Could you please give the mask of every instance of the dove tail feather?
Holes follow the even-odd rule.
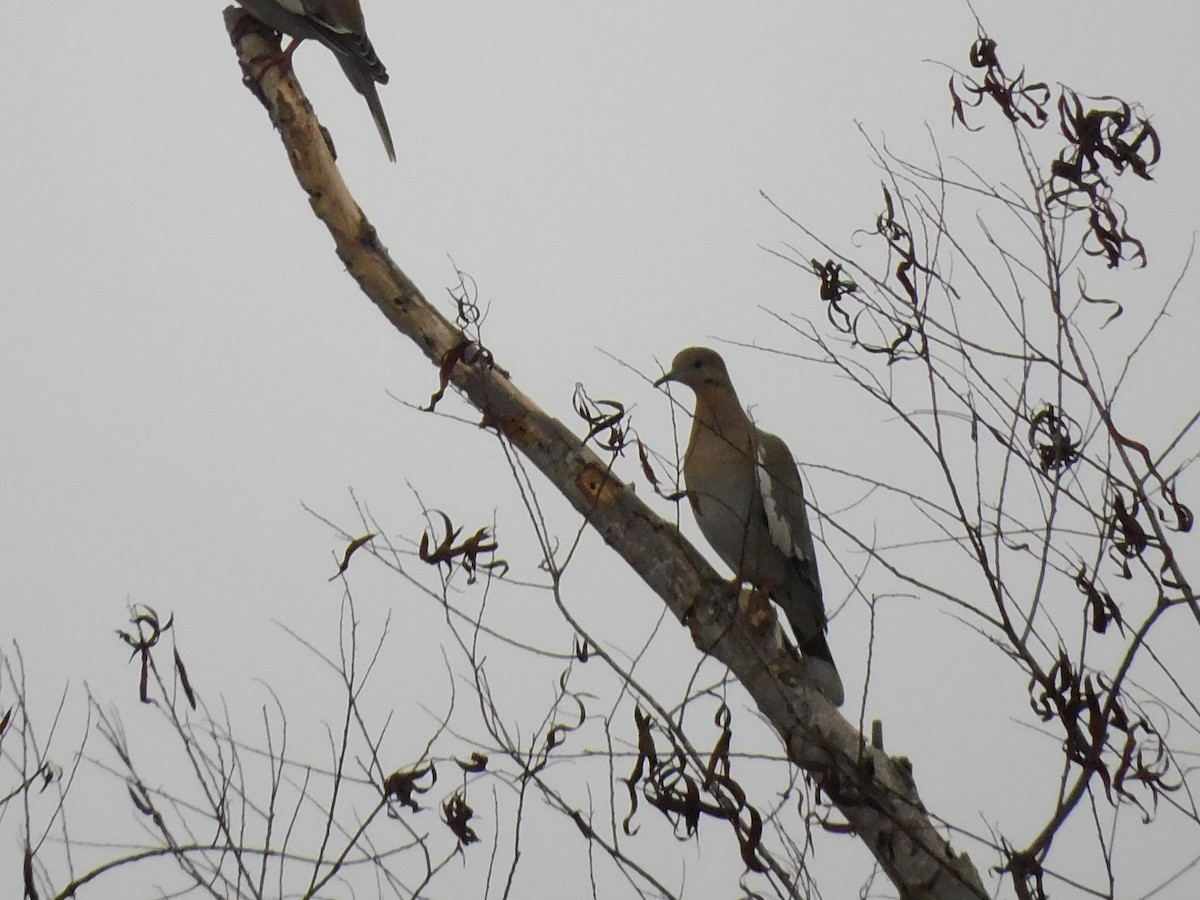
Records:
[[[370,71],[362,68],[354,59],[339,54],[338,59],[346,76],[356,91],[360,93],[366,101],[390,161],[396,162],[394,144],[376,86],[376,80]]]
[[[800,642],[800,650],[809,665],[810,674],[823,695],[833,704],[840,707],[844,701],[844,689],[824,633],[819,630],[816,634]]]

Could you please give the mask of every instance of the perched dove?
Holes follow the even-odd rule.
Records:
[[[294,39],[284,54],[289,59],[297,44],[306,39],[316,40],[330,49],[334,54],[351,84],[366,100],[390,160],[396,161],[394,145],[375,84],[388,83],[388,75],[366,33],[363,14],[359,0],[238,0],[239,4],[255,19],[267,26]]]
[[[791,453],[781,439],[757,428],[741,406],[721,356],[708,348],[686,348],[674,358],[671,370],[655,383],[675,382],[693,389],[697,403],[683,468],[688,497],[701,532],[741,582],[749,582],[774,600],[785,613],[817,686],[830,702],[840,706],[845,694],[824,634],[826,621],[812,537],[807,517],[801,480]]]

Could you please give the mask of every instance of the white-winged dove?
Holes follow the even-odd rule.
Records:
[[[330,49],[334,54],[351,84],[366,100],[390,160],[394,162],[396,158],[392,139],[376,86],[388,82],[388,75],[366,33],[364,18],[359,0],[238,0],[239,4],[255,19],[274,30],[292,36],[293,40],[284,55],[289,59],[298,42],[308,39],[316,40]]]
[[[841,706],[845,694],[825,637],[826,620],[813,543],[798,469],[784,441],[756,427],[741,406],[721,356],[709,349],[692,347],[679,352],[670,369],[655,385],[673,381],[693,389],[697,403],[683,468],[687,494],[701,532],[741,582],[748,582],[772,598],[784,611],[816,685],[831,703]]]

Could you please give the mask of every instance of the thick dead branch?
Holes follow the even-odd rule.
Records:
[[[465,334],[434,309],[390,257],[342,179],[309,104],[292,74],[276,65],[263,70],[255,61],[279,53],[279,46],[257,31],[242,35],[236,44],[247,86],[264,102],[282,137],[290,163],[315,212],[334,238],[337,255],[368,297],[396,329],[415,343],[482,414],[484,422],[521,450],[688,627],[697,646],[728,666],[786,742],[791,759],[833,800],[905,898],[985,898],[987,894],[969,857],[955,854],[921,803],[907,768],[871,746],[806,681],[794,662],[736,615],[718,575],[673,526],[658,516],[562,423],[548,415],[514,386],[506,371],[485,352],[463,352]],[[227,7],[224,20],[232,35],[241,11]]]

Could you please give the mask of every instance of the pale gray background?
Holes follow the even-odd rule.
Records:
[[[302,502],[353,528],[349,486],[398,534],[416,538],[423,524],[409,487],[470,525],[497,521],[515,574],[535,578],[536,559],[511,481],[493,443],[470,427],[413,412],[388,395],[420,405],[436,385],[434,372],[357,291],[307,207],[258,104],[244,89],[215,3],[85,3],[42,0],[7,9],[0,44],[0,532],[0,640],[20,642],[30,672],[30,702],[48,716],[66,682],[78,708],[84,681],[136,723],[136,671],[112,635],[133,602],[175,613],[193,676],[209,698],[227,694],[235,714],[254,722],[264,678],[291,704],[336,716],[336,696],[273,618],[316,638],[333,630],[341,587],[326,584],[336,540],[301,508]],[[643,436],[669,447],[668,403],[603,351],[652,374],[682,345],[728,339],[799,348],[759,307],[820,317],[812,281],[759,249],[800,238],[758,195],[760,189],[842,247],[879,209],[879,177],[855,121],[905,155],[928,159],[926,123],[949,150],[987,161],[1007,139],[995,117],[983,138],[950,131],[945,61],[962,67],[976,26],[963,2],[407,2],[364,0],[370,34],[393,79],[382,91],[400,162],[388,164],[364,105],[321,47],[300,48],[295,69],[336,141],[345,175],[384,242],[430,298],[444,302],[454,260],[476,278],[489,313],[484,337],[519,384],[550,411],[570,421],[573,384],[632,405]],[[1167,146],[1155,183],[1125,188],[1136,231],[1149,244],[1152,268],[1123,276],[1125,296],[1150,308],[1181,270],[1200,206],[1194,48],[1200,14],[1188,3],[1023,2],[977,6],[1010,69],[1144,103]],[[990,824],[1023,837],[1047,809],[1025,805],[1018,774],[1055,754],[1044,742],[994,744],[988,730],[1031,720],[1015,676],[978,639],[936,611],[885,615],[870,715],[886,719],[890,750],[911,755],[928,805],[983,833]],[[726,348],[743,400],[808,463],[883,464],[872,438],[883,417],[842,416],[844,391],[777,357]],[[1186,282],[1177,320],[1144,375],[1169,390],[1197,391],[1195,277]],[[607,604],[654,618],[659,604],[591,537],[575,578],[613,578],[622,589],[576,596],[585,619],[604,622]],[[396,686],[445,693],[437,648],[401,627],[386,677]],[[855,709],[865,656],[866,611],[849,606],[830,634]],[[404,602],[403,585],[363,569],[359,591],[375,620]],[[1196,832],[1182,827],[1175,843],[1160,829],[1134,867],[1200,855]],[[865,870],[860,849],[823,837],[817,866],[856,859],[845,883],[829,882],[828,897],[856,890]],[[0,849],[0,884],[13,886],[19,843],[8,822]],[[1200,877],[1190,876],[1155,897],[1194,897]],[[509,620],[536,619],[516,595]],[[1182,423],[1146,426],[1158,438]]]

